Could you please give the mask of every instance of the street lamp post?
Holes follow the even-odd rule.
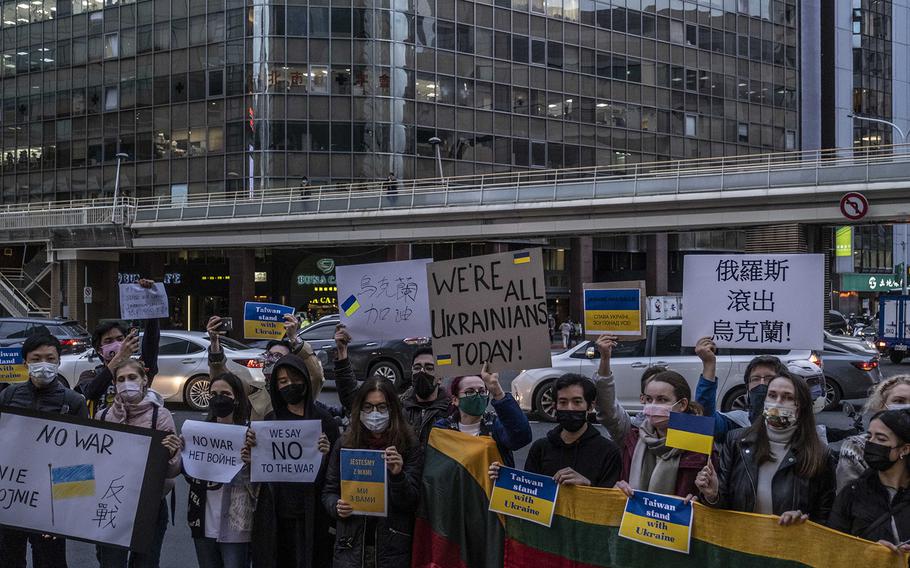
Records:
[[[440,146],[442,141],[439,137],[434,136],[427,141],[434,146],[435,152],[435,157],[437,165],[438,173],[440,179],[444,178],[441,156]]]
[[[874,122],[890,126],[899,133],[903,144],[908,144],[908,138],[900,127],[898,127],[895,123],[882,119],[851,114],[846,115],[850,118],[863,121]],[[906,133],[910,135],[910,132]]]
[[[117,153],[116,156],[117,162],[116,169],[113,202],[112,219],[116,224],[115,217],[115,213],[117,209],[119,194],[120,176],[121,162],[125,159],[129,157],[127,153]]]

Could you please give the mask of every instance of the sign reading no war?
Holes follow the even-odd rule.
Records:
[[[322,431],[321,420],[281,421],[270,421],[253,421],[250,426],[256,437],[256,444],[251,451],[251,482],[312,482],[316,479],[322,460],[322,455],[318,449],[318,441]]]
[[[245,442],[247,428],[243,426],[186,420],[181,431],[185,444],[182,456],[184,470],[190,477],[216,483],[229,483],[242,468],[241,451]]]

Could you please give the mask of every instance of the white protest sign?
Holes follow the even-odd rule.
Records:
[[[182,456],[184,470],[190,477],[216,483],[229,483],[242,468],[241,450],[244,446],[247,428],[243,426],[186,420],[181,430],[185,445]]]
[[[315,480],[321,464],[322,456],[318,449],[318,441],[322,431],[321,420],[301,420],[299,421],[253,421],[250,426],[256,436],[256,444],[251,451],[251,482],[311,482]]]
[[[426,265],[433,261],[429,259],[414,260],[347,266],[336,266],[336,280],[338,291],[338,304],[341,308],[341,323],[345,324],[352,336],[358,339],[402,339],[408,337],[429,337],[430,331]]]
[[[693,347],[701,337],[713,337],[717,347],[799,349],[821,349],[823,345],[824,297],[824,260],[822,254],[797,254],[793,255],[687,255],[684,262],[684,279],[682,344]]]
[[[152,288],[145,288],[137,284],[120,284],[120,296],[121,318],[125,320],[138,320],[169,317],[168,299],[164,284],[156,282]]]
[[[44,415],[16,409],[5,409],[0,416],[0,447],[4,448],[0,461],[0,524],[40,532],[141,550],[148,549],[151,533],[147,529],[157,517],[166,467],[166,452],[160,442],[165,433],[141,433],[140,429],[69,417]]]

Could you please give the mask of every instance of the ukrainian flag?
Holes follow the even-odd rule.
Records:
[[[522,264],[531,263],[530,252],[526,251],[525,252],[521,252],[513,254],[513,264],[517,265]]]
[[[95,493],[95,487],[94,466],[90,464],[54,468],[51,469],[52,487],[52,499],[59,500],[81,497],[93,497]]]
[[[358,311],[361,307],[358,301],[354,295],[351,295],[342,303],[341,308],[343,309],[346,316],[350,317]]]
[[[448,355],[438,355],[436,360],[436,364],[441,366],[444,365],[452,365],[452,360],[451,355],[447,354]]]
[[[667,433],[666,446],[699,453],[711,455],[714,436],[714,417],[699,416],[683,413],[671,412]]]

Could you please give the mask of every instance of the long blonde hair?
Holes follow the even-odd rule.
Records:
[[[903,374],[891,377],[875,386],[870,394],[865,407],[865,411],[874,413],[885,410],[885,401],[892,390],[899,385],[905,385],[910,386],[910,375]]]

